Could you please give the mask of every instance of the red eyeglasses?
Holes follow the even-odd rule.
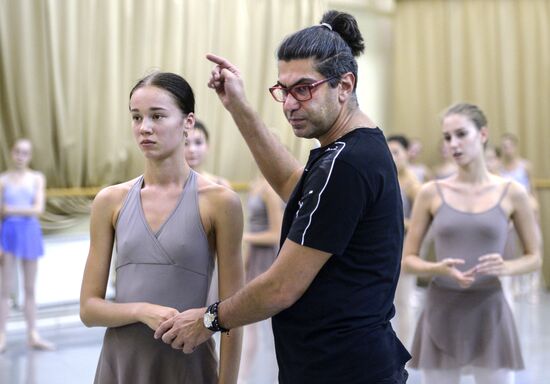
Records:
[[[320,80],[310,84],[297,84],[289,88],[278,85],[269,88],[269,91],[273,97],[277,102],[284,102],[290,93],[297,101],[305,101],[309,100],[313,98],[312,92],[315,88],[322,84],[331,80],[340,77],[338,76],[334,76],[321,80]]]

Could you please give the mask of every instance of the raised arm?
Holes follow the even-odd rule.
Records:
[[[251,151],[261,171],[269,183],[281,198],[286,202],[295,186],[303,170],[302,166],[267,128],[255,110],[250,105],[245,95],[242,77],[237,67],[225,59],[209,53],[206,58],[216,64],[207,86],[215,90],[223,105],[231,114],[242,135]]]
[[[178,313],[176,309],[156,305],[148,303],[115,303],[105,299],[114,241],[114,224],[124,196],[126,191],[118,185],[102,190],[95,198],[92,206],[90,226],[90,246],[82,283],[80,298],[80,316],[83,323],[87,326],[98,326],[115,327],[140,322],[147,324],[153,331],[162,322]]]

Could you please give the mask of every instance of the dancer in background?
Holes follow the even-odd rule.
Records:
[[[248,198],[248,229],[242,239],[246,243],[245,264],[246,283],[250,282],[269,268],[275,260],[279,246],[280,234],[283,212],[283,202],[263,177],[262,175],[252,183]],[[272,384],[277,383],[278,369],[275,353],[275,349],[270,319],[244,326],[243,351],[239,380],[239,384]]]
[[[518,184],[490,173],[485,163],[484,148],[488,138],[487,120],[478,106],[463,103],[452,106],[445,113],[442,120],[442,128],[445,144],[458,167],[458,171],[448,179],[432,181],[424,185],[418,195],[412,213],[410,226],[405,240],[403,266],[406,272],[433,278],[426,293],[425,306],[419,320],[413,342],[411,368],[421,369],[424,384],[458,384],[463,368],[471,369],[477,384],[508,384],[513,382],[513,371],[524,369],[520,345],[512,313],[503,293],[499,276],[524,274],[538,269],[541,265],[540,242],[536,235],[536,223],[526,190]],[[514,222],[525,251],[521,257],[513,260],[503,260],[503,254],[510,221]],[[423,260],[418,256],[421,243],[431,223],[437,260],[433,262]]]
[[[411,169],[409,161],[409,150],[410,144],[408,138],[402,135],[392,135],[387,138],[388,145],[398,172],[398,177],[403,205],[403,211],[405,231],[408,229],[410,217],[414,200],[421,186],[414,171]],[[408,344],[408,340],[404,340],[409,333],[410,324],[414,323],[414,308],[417,304],[416,287],[416,276],[401,271],[398,282],[395,297],[396,315],[391,323],[394,324],[397,335]]]
[[[408,155],[409,141],[404,135],[392,135],[387,138],[388,145],[398,172],[398,176],[403,204],[403,211],[405,222],[405,230],[407,230],[413,203],[416,196],[421,186],[421,182],[418,179],[414,171],[410,165]]]
[[[419,158],[423,148],[422,143],[420,139],[414,138],[409,140],[409,144],[407,150],[409,165],[411,169],[414,173],[420,183],[423,183],[430,180],[432,177],[431,170],[425,164],[421,163]]]
[[[443,179],[452,175],[457,172],[457,166],[452,157],[447,146],[445,144],[442,140],[439,145],[440,162],[434,166],[433,171],[434,179]]]
[[[525,187],[530,195],[531,204],[537,218],[539,233],[540,233],[539,205],[535,193],[532,180],[531,171],[532,167],[529,161],[521,157],[518,150],[518,146],[519,140],[514,134],[507,133],[501,136],[500,149],[500,161],[499,174],[504,177],[516,181]],[[540,288],[540,271],[535,271],[532,273],[520,276],[512,277],[511,286],[513,296],[518,299],[526,298],[532,302],[538,302],[538,292]],[[518,235],[512,225],[510,231],[510,237],[507,246],[508,251],[507,253],[510,258],[517,257],[522,251],[518,245]]]
[[[225,179],[219,176],[207,172],[203,169],[208,155],[209,149],[210,134],[205,124],[198,119],[195,119],[195,124],[193,129],[189,130],[185,145],[185,159],[188,165],[196,172],[217,184],[221,185],[231,189],[230,183]],[[214,302],[219,300],[218,289],[218,265],[215,263],[209,292],[207,302]],[[213,336],[217,346],[219,345],[220,339],[219,333]]]
[[[485,160],[487,167],[488,171],[499,176],[500,174],[501,163],[500,158],[500,150],[492,145],[486,145],[484,152],[485,156]]]
[[[13,167],[0,175],[0,215],[1,219],[0,230],[0,253],[2,277],[1,282],[0,317],[0,353],[6,349],[6,324],[9,307],[9,295],[17,272],[15,263],[20,262],[22,266],[24,279],[24,312],[27,324],[28,345],[32,348],[42,350],[49,350],[54,349],[54,345],[39,336],[36,325],[36,309],[35,288],[38,265],[38,259],[44,254],[42,232],[38,218],[43,213],[45,205],[45,189],[46,183],[44,175],[40,172],[28,168],[32,158],[32,143],[26,139],[16,140],[12,150]]]
[[[520,157],[519,152],[517,148],[518,140],[516,136],[508,133],[503,135],[501,138],[500,151],[500,172],[501,176],[517,181],[526,188],[528,192],[533,193],[531,173],[531,165],[529,161]]]
[[[209,149],[209,133],[204,123],[197,119],[195,122],[194,128],[189,131],[185,147],[185,158],[190,167],[196,172],[218,184],[231,188],[230,183],[225,179],[219,176],[211,174],[203,170],[203,167],[207,157]]]
[[[185,137],[194,124],[194,94],[188,83],[177,74],[156,72],[140,80],[130,92],[130,109],[133,135],[146,160],[144,174],[133,180],[103,189],[96,197],[92,206],[90,248],[81,290],[81,318],[85,325],[107,327],[94,383],[187,383],[192,384],[237,383],[242,331],[237,329],[221,337],[219,372],[212,338],[194,349],[193,354],[187,355],[153,337],[153,333],[162,322],[191,307],[206,305],[215,256],[219,266],[219,296],[224,299],[236,292],[243,284],[243,267],[241,257],[241,245],[243,222],[240,200],[236,193],[209,180],[191,169],[184,159]],[[115,237],[116,241],[116,295],[114,301],[106,301],[105,296]]]

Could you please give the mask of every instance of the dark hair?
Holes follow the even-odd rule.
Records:
[[[446,117],[454,114],[463,115],[470,119],[476,126],[479,131],[481,128],[486,127],[488,123],[486,118],[484,114],[478,106],[472,104],[464,103],[458,103],[451,106],[445,111],[443,115],[442,120]]]
[[[209,133],[206,127],[202,121],[198,119],[195,119],[194,129],[200,130],[204,135],[207,143],[208,141],[209,143]]]
[[[302,59],[315,58],[315,69],[326,78],[342,75],[347,72],[352,72],[355,78],[354,92],[357,86],[358,66],[355,57],[361,54],[364,50],[363,38],[354,17],[346,13],[332,10],[325,13],[321,20],[321,24],[303,29],[285,38],[278,50],[277,54],[278,60],[288,61],[296,59]],[[338,84],[338,79],[328,81],[333,88]]]
[[[388,137],[387,138],[387,142],[391,142],[393,141],[397,142],[402,145],[402,147],[406,150],[408,150],[410,143],[407,137],[403,135],[392,135]]]
[[[147,86],[153,86],[164,90],[170,93],[178,106],[184,114],[188,114],[194,112],[195,100],[193,90],[187,81],[177,74],[168,72],[154,72],[138,81],[131,91],[129,97],[131,98],[134,92],[138,89]]]

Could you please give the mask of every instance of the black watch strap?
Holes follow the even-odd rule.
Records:
[[[218,319],[218,306],[220,302],[219,301],[212,304],[207,308],[206,313],[210,315],[212,319],[211,326],[207,327],[210,330],[214,332],[218,332],[229,333],[229,329],[224,328],[220,326]]]

